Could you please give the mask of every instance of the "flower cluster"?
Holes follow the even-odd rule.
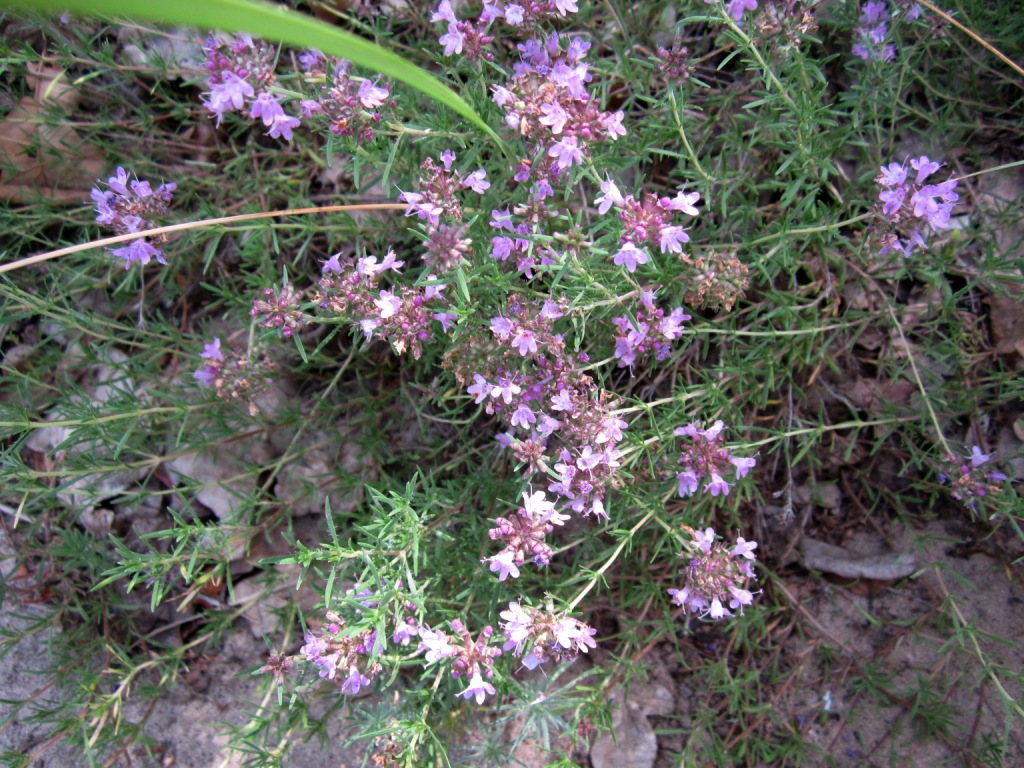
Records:
[[[723,1],[726,7],[726,11],[733,20],[738,21],[742,19],[743,15],[746,10],[756,10],[758,6],[757,0],[704,0],[708,4],[717,4],[721,5]]]
[[[709,528],[702,532],[683,526],[692,539],[678,556],[690,560],[684,572],[685,582],[681,588],[667,590],[675,603],[703,617],[707,616],[716,619],[731,615],[733,610],[742,613],[743,607],[752,603],[753,593],[744,588],[749,580],[756,580],[752,564],[757,543],[738,536],[736,545],[730,549],[715,541],[716,537],[714,530]]]
[[[270,137],[292,140],[294,128],[300,124],[299,119],[286,114],[279,98],[270,90],[276,80],[274,69],[276,53],[273,47],[246,34],[232,36],[217,33],[210,36],[205,45],[209,90],[203,101],[204,106],[216,115],[218,127],[227,112],[240,112],[252,119],[261,119]]]
[[[886,0],[870,0],[861,7],[860,24],[854,34],[855,42],[851,51],[863,60],[889,62],[895,58],[895,45],[885,43],[888,36],[891,17]],[[910,3],[906,10],[906,18],[912,20],[920,17],[920,7],[915,3]]]
[[[421,173],[416,185],[417,191],[402,192],[400,197],[408,206],[406,215],[416,217],[426,222],[427,250],[423,260],[430,266],[443,273],[453,270],[469,253],[473,241],[466,236],[467,228],[462,225],[462,204],[456,194],[467,188],[481,196],[491,187],[483,168],[465,174],[453,169],[457,155],[449,149],[440,154],[440,167],[429,157],[421,165]]]
[[[634,272],[638,266],[649,262],[649,256],[642,246],[646,244],[659,247],[661,252],[681,253],[683,244],[689,242],[690,238],[682,226],[671,224],[675,211],[695,216],[699,213],[694,205],[700,198],[699,193],[678,193],[675,198],[660,197],[646,192],[641,203],[633,195],[623,196],[614,182],[607,178],[600,186],[602,194],[594,200],[600,214],[608,212],[613,206],[619,210],[619,218],[623,224],[623,232],[620,239],[621,247],[612,259],[614,264],[624,266],[630,272]]]
[[[379,77],[374,80],[354,78],[349,71],[350,63],[342,59],[325,57],[317,51],[311,50],[300,55],[299,60],[306,74],[306,82],[311,89],[310,98],[301,99],[302,116],[316,124],[324,125],[333,134],[345,137],[354,137],[357,141],[372,142],[375,137],[373,128],[383,120],[382,110],[391,109],[396,104],[391,98],[391,84],[386,82],[382,83]]]
[[[291,337],[293,332],[303,327],[306,322],[306,318],[299,308],[302,294],[290,284],[286,284],[281,288],[268,288],[263,291],[263,298],[256,299],[250,312],[251,316],[260,318],[258,325],[264,328],[273,328],[280,329],[282,336],[287,339]]]
[[[515,67],[515,74],[506,86],[495,86],[493,99],[504,111],[506,125],[532,144],[531,156],[522,160],[516,170],[515,180],[523,184],[531,179],[552,187],[565,183],[568,169],[583,162],[590,154],[590,144],[616,140],[627,133],[622,124],[624,114],[621,110],[611,113],[600,110],[594,97],[587,92],[586,85],[592,78],[583,60],[591,44],[581,38],[573,38],[563,51],[557,31],[545,39],[533,38],[518,46],[522,59]]]
[[[369,686],[382,670],[381,664],[375,660],[384,649],[384,642],[375,629],[367,629],[351,634],[344,634],[345,622],[337,613],[327,612],[326,617],[328,622],[321,633],[310,632],[305,635],[305,644],[299,651],[300,658],[318,668],[320,677],[337,682],[341,693],[350,696],[355,695],[364,687]]]
[[[912,219],[921,220],[934,229],[948,229],[951,212],[959,197],[955,190],[957,182],[953,177],[938,184],[925,184],[926,179],[941,167],[941,163],[931,161],[926,155],[909,161],[910,166],[916,173],[914,180],[908,183],[908,167],[895,162],[883,167],[876,181],[882,188],[879,193],[881,216],[895,228],[904,229]],[[918,229],[910,229],[902,240],[898,231],[889,232],[882,235],[882,254],[897,251],[909,255],[915,246],[928,247]]]
[[[505,549],[498,554],[483,560],[490,563],[490,569],[498,574],[499,581],[504,581],[510,574],[516,579],[520,574],[519,568],[528,558],[538,566],[548,566],[552,552],[551,548],[544,540],[547,534],[554,530],[554,525],[562,525],[569,517],[556,511],[554,503],[548,501],[543,491],[523,495],[524,503],[510,520],[501,516],[495,520],[495,528],[488,530],[490,540],[506,543]]]
[[[398,273],[405,262],[399,261],[390,249],[380,264],[374,256],[366,256],[357,260],[354,265],[343,266],[337,253],[323,264],[319,289],[315,298],[321,310],[345,315],[362,330],[368,340],[375,336],[389,341],[399,355],[409,350],[417,360],[422,354],[424,344],[435,337],[435,322],[440,324],[443,333],[457,316],[453,313],[431,310],[442,309],[446,306],[441,294],[447,285],[436,281],[434,274],[428,275],[426,284],[415,287],[397,286],[390,290],[380,288],[379,281],[388,270]]]
[[[470,678],[466,689],[460,694],[468,700],[475,697],[478,704],[482,704],[486,695],[494,695],[495,687],[484,680],[493,678],[493,664],[496,657],[502,655],[502,650],[489,644],[493,631],[493,627],[485,626],[475,641],[460,620],[456,619],[450,623],[456,635],[450,635],[441,630],[432,630],[425,626],[419,628],[420,644],[419,649],[426,652],[425,659],[429,663],[451,658],[452,676],[455,680],[465,676]]]
[[[720,307],[729,312],[738,298],[749,286],[749,268],[740,261],[733,252],[720,252],[710,251],[705,254],[696,254],[691,257],[684,252],[679,255],[680,260],[686,269],[685,279],[688,289],[685,299],[690,305],[704,307]]]
[[[200,356],[205,363],[192,374],[200,385],[214,389],[219,398],[233,400],[244,400],[248,402],[250,415],[255,416],[258,411],[254,398],[272,381],[266,376],[276,367],[264,350],[260,358],[255,351],[249,355],[243,356],[229,351],[227,355],[222,352],[220,338],[214,338],[213,342],[206,344]]]
[[[962,502],[971,510],[975,510],[979,502],[1000,490],[1000,484],[1006,480],[1007,476],[1001,472],[981,469],[990,459],[990,455],[984,454],[978,446],[973,446],[971,454],[961,459],[952,456],[947,459],[947,463],[950,467],[950,473],[940,473],[940,479],[942,483],[950,482],[952,498]]]
[[[614,485],[621,452],[617,447],[627,423],[610,413],[613,399],[581,371],[579,364],[589,360],[583,352],[576,358],[567,351],[563,335],[554,332],[553,323],[564,314],[561,305],[550,298],[541,304],[510,297],[506,314],[491,318],[492,340],[467,339],[447,357],[446,364],[477,402],[512,429],[498,437],[532,473],[552,469],[557,479],[548,486],[575,513],[606,517],[603,500],[608,489]]]
[[[713,496],[728,495],[731,486],[723,477],[733,468],[737,480],[743,478],[756,463],[755,458],[743,458],[732,455],[723,443],[725,424],[718,419],[711,427],[701,430],[696,422],[674,430],[675,435],[689,437],[691,442],[684,446],[678,462],[683,471],[677,474],[679,495],[683,497],[691,496],[696,493],[702,481],[707,481],[703,491]]]
[[[688,80],[691,76],[692,68],[689,49],[683,44],[681,38],[677,37],[673,39],[671,49],[661,46],[657,48],[655,60],[657,68],[667,85],[678,80]]]
[[[489,23],[496,15],[500,16],[501,12],[495,5],[484,2],[484,8],[478,21],[460,20],[456,17],[449,0],[442,0],[437,9],[431,16],[431,23],[447,23],[447,31],[438,40],[444,47],[444,56],[464,55],[469,62],[480,58],[486,61],[493,61],[493,53],[485,49],[495,38],[485,32]]]
[[[108,189],[93,188],[90,193],[97,210],[96,223],[112,228],[119,235],[140,232],[157,226],[166,212],[176,186],[172,183],[161,184],[154,192],[149,181],[132,178],[124,168],[118,167],[115,175],[108,178],[106,185]],[[124,260],[126,270],[135,262],[145,265],[155,258],[160,264],[167,264],[161,247],[166,240],[166,236],[159,235],[152,237],[142,237],[131,241],[128,245],[110,250],[113,255]]]
[[[512,601],[508,610],[500,613],[504,621],[500,626],[507,640],[502,650],[512,651],[515,656],[522,658],[523,665],[532,670],[549,660],[557,662],[574,660],[579,652],[588,653],[590,648],[596,648],[594,637],[596,630],[573,618],[550,611],[544,611]]]
[[[655,290],[642,290],[640,306],[633,313],[633,319],[627,316],[615,317],[613,321],[618,330],[615,339],[615,356],[619,361],[619,367],[633,366],[641,357],[651,354],[659,361],[664,360],[671,352],[671,342],[682,337],[683,323],[691,318],[681,307],[677,307],[667,314],[654,303]]]

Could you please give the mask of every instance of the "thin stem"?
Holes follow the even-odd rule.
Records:
[[[74,253],[126,242],[149,236],[153,236],[180,231],[204,228],[208,226],[293,215],[316,214],[349,211],[382,210],[404,210],[408,206],[398,203],[378,203],[315,207],[237,215],[176,224],[92,241],[24,258],[8,264],[0,265],[0,274]]]
[[[602,567],[598,570],[581,591],[568,605],[568,612],[572,611],[594,587],[599,579],[616,560],[618,556],[629,542],[637,531],[649,520],[654,516],[654,511],[647,513],[628,533],[622,540]]]

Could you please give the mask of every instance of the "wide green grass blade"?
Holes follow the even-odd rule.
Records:
[[[405,83],[470,120],[482,129],[501,147],[503,142],[464,100],[426,71],[407,62],[399,56],[364,39],[286,8],[255,0],[0,0],[0,6],[60,13],[69,11],[85,15],[110,15],[162,23],[175,23],[228,32],[246,32],[270,41],[317,49],[325,53],[337,56]]]

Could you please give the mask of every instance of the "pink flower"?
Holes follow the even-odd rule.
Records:
[[[569,136],[553,144],[549,149],[547,153],[550,157],[555,158],[558,168],[563,170],[569,167],[574,163],[581,163],[583,159],[583,155],[578,146],[578,139],[574,136]]]
[[[649,257],[645,251],[636,247],[632,242],[626,242],[613,258],[613,263],[617,265],[624,266],[630,273],[635,272],[638,265],[647,264]]]
[[[596,198],[594,202],[598,205],[598,214],[605,214],[613,205],[620,207],[624,204],[624,199],[614,182],[607,178],[600,186],[603,195]]]
[[[495,688],[491,685],[483,680],[478,669],[474,671],[466,690],[459,694],[468,700],[475,696],[477,705],[482,705],[486,696],[495,694]]]
[[[490,562],[489,570],[498,574],[499,581],[505,581],[510,574],[514,578],[518,578],[521,573],[515,561],[515,551],[508,549],[490,558],[486,558],[483,562]]]
[[[364,80],[360,85],[357,93],[357,97],[364,107],[368,109],[374,109],[384,104],[390,95],[388,89],[380,87],[368,80]]]
[[[463,181],[463,186],[471,189],[478,194],[483,194],[491,185],[486,179],[486,170],[478,169],[466,177]]]

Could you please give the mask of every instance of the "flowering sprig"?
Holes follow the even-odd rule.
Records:
[[[756,459],[733,456],[723,443],[725,426],[723,421],[718,420],[708,429],[700,429],[697,422],[675,429],[675,435],[690,438],[690,442],[684,446],[678,462],[682,469],[677,475],[679,495],[683,497],[693,496],[705,480],[704,491],[712,496],[728,495],[731,486],[724,478],[730,470],[734,470],[736,479],[742,479],[756,463]]]
[[[268,288],[263,291],[263,298],[258,298],[254,300],[250,315],[259,318],[258,327],[279,329],[284,338],[290,338],[295,331],[301,329],[306,323],[306,317],[302,312],[299,307],[303,295],[290,284],[286,284],[280,288]]]
[[[451,673],[454,680],[469,676],[468,686],[460,695],[467,699],[476,698],[477,704],[482,704],[487,695],[492,695],[496,692],[494,686],[485,681],[493,678],[493,669],[494,659],[502,654],[502,650],[489,644],[494,631],[491,626],[485,626],[476,639],[473,638],[460,620],[456,619],[450,622],[455,635],[450,635],[441,630],[432,630],[427,627],[421,627],[419,633],[421,640],[419,649],[425,652],[425,657],[428,663],[451,658]]]
[[[350,73],[350,63],[344,59],[326,57],[318,51],[312,50],[298,56],[306,74],[305,81],[310,92],[300,103],[303,116],[314,124],[326,127],[331,133],[363,142],[372,142],[375,137],[374,129],[384,118],[384,114],[395,106],[395,102],[391,97],[391,83],[381,81],[380,76],[373,80],[357,78]]]
[[[861,6],[860,23],[854,34],[853,53],[865,61],[872,61],[890,62],[895,58],[896,50],[894,45],[885,43],[888,36],[891,17],[886,0],[871,0]],[[921,12],[918,3],[904,3],[906,7],[905,15],[908,20],[918,19]]]
[[[709,527],[703,533],[683,525],[683,530],[693,538],[678,556],[689,561],[684,571],[684,582],[681,588],[667,590],[674,602],[700,616],[716,619],[731,615],[734,610],[742,614],[744,606],[752,604],[754,594],[745,588],[748,582],[756,579],[752,566],[755,556],[753,551],[757,546],[756,542],[746,540],[741,536],[737,538],[737,542],[730,550],[716,540],[715,531]]]
[[[696,216],[698,212],[694,204],[700,200],[700,194],[679,192],[674,198],[660,197],[646,192],[641,203],[633,195],[623,196],[615,183],[609,177],[600,186],[602,194],[594,200],[600,214],[604,214],[614,207],[619,210],[619,218],[623,224],[623,232],[620,239],[621,247],[613,258],[613,263],[623,266],[630,272],[635,272],[638,265],[646,264],[650,258],[643,244],[659,248],[661,252],[681,253],[683,245],[691,240],[684,227],[671,223],[675,212]]]
[[[321,632],[310,632],[305,635],[305,645],[299,650],[299,657],[318,668],[320,677],[338,682],[340,693],[349,696],[355,695],[364,687],[369,686],[382,670],[382,665],[375,660],[385,646],[383,638],[372,628],[344,635],[345,623],[341,616],[332,612],[326,612],[327,623]]]
[[[346,316],[362,330],[368,340],[375,336],[389,341],[399,355],[409,350],[417,360],[423,353],[423,345],[434,339],[438,328],[433,323],[439,323],[445,333],[457,315],[441,311],[448,305],[441,296],[446,284],[433,282],[417,287],[397,286],[389,290],[380,288],[379,283],[385,272],[399,273],[404,262],[397,259],[390,249],[380,264],[374,255],[358,259],[354,265],[343,266],[337,253],[322,265],[322,275],[315,299],[321,311],[328,311]],[[427,275],[427,281],[435,281],[435,275]]]
[[[596,648],[594,637],[596,630],[571,617],[551,611],[545,611],[517,602],[511,602],[508,609],[500,614],[504,621],[499,625],[507,639],[503,651],[512,651],[515,656],[522,658],[523,665],[531,670],[550,660],[557,662],[575,660],[579,652],[588,653],[590,648]]]
[[[204,46],[210,91],[206,95],[202,104],[216,116],[216,124],[220,125],[227,112],[241,112],[251,119],[261,119],[271,138],[283,138],[289,142],[293,137],[293,131],[300,123],[299,119],[286,114],[279,97],[270,90],[276,81],[274,70],[276,51],[271,45],[245,34],[233,36],[218,33],[210,36]]]
[[[106,183],[107,189],[95,187],[91,190],[91,197],[95,204],[97,213],[96,222],[110,228],[120,235],[139,232],[157,227],[166,213],[176,187],[174,183],[161,184],[154,192],[150,182],[133,178],[134,172],[118,167],[114,176],[109,177]],[[167,264],[161,247],[166,241],[166,235],[137,238],[127,245],[111,250],[112,255],[124,259],[125,270],[136,262],[145,265],[154,259],[162,264]]]
[[[519,577],[519,568],[528,558],[538,566],[546,566],[550,561],[552,550],[544,541],[547,534],[554,530],[554,525],[561,525],[570,518],[556,511],[554,503],[547,500],[544,491],[538,491],[532,494],[523,493],[524,502],[510,519],[500,517],[495,520],[495,528],[488,530],[490,540],[503,542],[507,545],[500,553],[484,560],[490,563],[490,569],[498,574],[499,581],[504,581],[510,574],[514,579]]]
[[[997,471],[980,469],[992,456],[983,453],[979,446],[973,446],[970,455],[960,458],[951,456],[947,458],[949,473],[940,473],[940,482],[945,483],[950,482],[950,495],[973,511],[990,496],[1000,491],[1002,483],[1008,478],[1005,474]]]
[[[463,344],[449,353],[445,363],[487,413],[497,415],[511,430],[498,437],[532,473],[552,469],[557,478],[547,489],[561,497],[567,507],[576,513],[606,517],[603,498],[613,484],[622,453],[617,447],[627,423],[610,413],[615,399],[596,386],[591,377],[579,370],[589,359],[583,352],[576,357],[567,351],[564,336],[553,331],[553,323],[562,316],[561,304],[551,299],[541,303],[527,303],[516,297],[510,297],[506,314],[491,318],[492,339],[466,337]]]
[[[876,181],[882,188],[879,192],[879,215],[895,229],[881,235],[882,254],[897,251],[909,255],[915,246],[928,247],[919,230],[907,228],[916,219],[936,229],[948,229],[952,210],[960,196],[954,191],[958,180],[951,178],[939,184],[924,183],[942,164],[930,160],[926,155],[909,161],[909,165],[916,173],[914,180],[908,183],[908,169],[905,165],[894,162],[882,167]],[[902,231],[907,232],[901,240]]]
[[[437,9],[431,16],[431,23],[446,23],[447,31],[438,40],[444,47],[444,56],[463,55],[469,62],[480,58],[486,61],[493,61],[494,54],[485,48],[494,41],[494,36],[486,34],[486,30],[491,20],[501,15],[501,11],[492,3],[484,3],[484,8],[477,21],[461,20],[456,17],[449,0],[441,0]]]
[[[522,184],[532,179],[554,187],[566,182],[568,169],[590,157],[590,144],[614,141],[626,134],[623,111],[605,112],[599,108],[595,98],[588,94],[586,85],[592,78],[583,60],[591,44],[581,38],[573,38],[563,51],[558,33],[553,31],[546,39],[534,38],[518,46],[522,59],[515,67],[514,77],[505,85],[495,86],[493,100],[505,113],[505,125],[529,142],[529,155],[519,163],[514,179]]]
[[[642,290],[640,306],[634,311],[635,323],[627,316],[612,318],[618,330],[615,339],[615,356],[619,361],[619,367],[633,366],[639,359],[652,354],[657,361],[664,360],[671,352],[671,343],[682,336],[683,324],[692,317],[685,313],[682,307],[678,307],[667,313],[654,303],[655,290]]]
[[[233,400],[243,400],[248,402],[250,415],[255,416],[259,411],[254,399],[272,380],[267,376],[277,368],[264,349],[258,347],[246,356],[228,349],[227,354],[222,350],[220,339],[215,337],[212,342],[205,345],[200,357],[204,360],[204,364],[194,372],[193,376],[200,385],[214,389],[218,398]]]
[[[441,166],[437,165],[432,158],[427,158],[421,165],[421,172],[414,192],[402,192],[400,198],[409,205],[405,214],[426,221],[429,235],[438,228],[443,218],[450,222],[459,222],[462,218],[462,205],[456,194],[467,188],[478,194],[483,194],[490,186],[484,169],[478,169],[465,175],[452,168],[457,156],[452,150],[446,150],[440,156]]]

